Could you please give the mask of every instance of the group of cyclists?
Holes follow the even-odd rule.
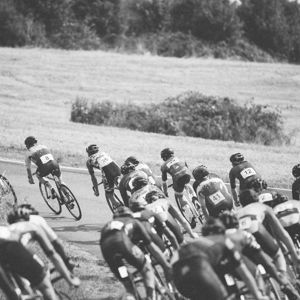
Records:
[[[162,269],[167,283],[174,287],[177,299],[208,300],[234,299],[227,279],[229,275],[236,280],[245,284],[249,293],[257,300],[271,299],[262,282],[259,270],[263,268],[270,278],[276,281],[282,293],[292,300],[300,299],[300,283],[297,278],[300,271],[300,257],[296,248],[299,243],[300,209],[300,164],[293,166],[292,173],[295,178],[292,188],[293,200],[270,189],[266,182],[252,165],[239,152],[230,156],[231,167],[229,174],[231,194],[228,190],[223,180],[202,164],[190,171],[185,161],[178,158],[172,149],[166,148],[161,151],[161,181],[156,177],[148,166],[134,156],[128,157],[120,167],[108,154],[100,149],[95,143],[85,148],[88,156],[86,165],[91,178],[94,195],[99,197],[99,185],[94,169],[100,169],[106,198],[111,202],[114,208],[113,218],[101,229],[100,247],[104,258],[114,275],[124,286],[127,300],[135,299],[134,286],[127,268],[128,264],[135,268],[142,276],[146,292],[145,299],[157,299],[154,265],[158,264]],[[79,279],[72,275],[73,265],[65,253],[58,237],[31,205],[23,204],[13,209],[8,215],[8,225],[0,228],[0,264],[8,264],[10,269],[26,279],[42,293],[45,299],[57,299],[44,265],[35,254],[31,254],[22,242],[22,236],[29,233],[31,238],[36,239],[55,267],[72,286],[79,286]],[[34,184],[31,168],[31,161],[37,166],[36,174],[38,179],[50,187],[54,198],[55,191],[44,177],[53,173],[61,179],[60,167],[48,148],[38,144],[35,137],[29,135],[24,142],[28,151],[25,158],[29,184]],[[195,222],[188,222],[183,213],[192,203],[185,197],[184,188],[192,182],[192,176],[194,180],[192,188],[195,197],[200,204],[204,219],[200,232],[194,232]],[[5,278],[4,271],[0,270],[1,287],[9,299],[17,299]],[[170,199],[168,189],[168,176],[171,177],[174,193],[182,210],[180,212]],[[114,193],[117,187],[124,203],[117,202]],[[295,278],[289,275],[289,268],[293,269]]]

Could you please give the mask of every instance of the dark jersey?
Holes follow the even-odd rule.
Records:
[[[233,167],[232,168],[229,173],[230,185],[232,189],[236,189],[236,179],[238,179],[240,184],[240,190],[248,189],[247,185],[253,180],[257,178],[262,178],[259,174],[255,169],[249,162],[245,161]]]
[[[181,161],[176,157],[172,157],[165,161],[161,167],[162,177],[162,181],[166,181],[167,179],[167,174],[170,174],[174,182],[175,181],[184,175],[189,174],[189,172],[185,162]]]
[[[100,243],[108,237],[114,234],[116,234],[116,238],[122,238],[122,235],[126,235],[133,243],[138,243],[139,241],[143,241],[144,245],[148,245],[151,243],[151,239],[149,235],[142,224],[137,220],[132,217],[127,217],[126,216],[122,217],[116,218],[109,222],[105,225],[101,232],[101,236]]]
[[[40,145],[35,145],[29,149],[25,157],[25,164],[27,168],[30,168],[31,161],[37,166],[39,170],[43,170],[41,169],[50,162],[56,161],[54,160],[53,156],[50,152],[50,151],[46,146]]]
[[[300,200],[300,177],[298,178],[293,182],[292,187],[292,198],[295,200]]]

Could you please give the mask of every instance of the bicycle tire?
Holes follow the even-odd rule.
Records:
[[[63,197],[66,197],[68,202],[66,202],[64,198],[63,203],[65,205],[69,212],[76,220],[80,220],[82,216],[82,214],[80,206],[76,198],[72,192],[65,184],[61,184],[60,187],[60,191]],[[77,214],[74,210],[75,208],[75,211],[77,207]],[[67,203],[70,201],[72,203]]]
[[[43,183],[39,182],[39,187],[42,197],[44,200],[47,206],[57,215],[61,213],[62,209],[59,199],[56,197],[54,200],[51,196],[51,192],[49,188]]]
[[[178,207],[181,213],[186,220],[191,226],[193,218],[194,216],[195,218],[193,210],[191,208],[189,203],[189,211],[184,211],[179,200],[177,196],[175,194],[175,199]]]
[[[105,193],[105,196],[106,200],[109,207],[112,213],[114,213],[117,207],[122,206],[124,206],[124,204],[120,199],[114,191],[114,197],[116,201],[118,204],[117,206],[113,206],[113,205],[110,200],[106,195]]]
[[[18,201],[17,202],[17,197],[15,192],[12,186],[9,181],[5,176],[0,174],[0,180],[7,186],[9,191],[9,192],[7,193],[12,194],[13,198],[13,205],[16,205]],[[2,193],[0,193],[1,199],[2,201],[3,195],[2,197]],[[0,184],[0,187],[3,187],[4,190],[4,185]]]
[[[192,202],[195,208],[198,213],[198,219],[202,225],[205,223],[205,219],[202,209],[201,205],[197,198],[198,197],[193,197],[192,200]]]

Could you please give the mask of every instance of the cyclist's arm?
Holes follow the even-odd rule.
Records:
[[[26,154],[25,159],[25,165],[27,173],[28,179],[32,179],[31,165],[31,161],[30,156],[29,154]]]
[[[238,195],[236,189],[236,179],[232,171],[232,168],[229,173],[229,178],[231,190],[231,193],[235,203],[239,202],[238,201]]]
[[[168,212],[170,213],[173,218],[179,222],[186,231],[192,238],[196,238],[198,237],[192,230],[188,222],[187,221],[178,211],[172,204],[170,204]]]
[[[162,183],[163,191],[166,196],[168,195],[168,191],[167,178],[167,170],[166,172],[165,168],[162,167],[161,169],[162,177],[161,175]]]
[[[300,200],[300,183],[298,183],[295,181],[292,185],[292,198],[295,200]]]
[[[293,264],[299,265],[299,258],[292,240],[288,233],[283,227],[280,222],[277,218],[273,211],[271,207],[266,207],[266,217],[269,221],[270,227],[272,228],[272,232],[275,236],[275,238],[282,242],[287,248],[293,260]]]
[[[93,185],[93,189],[97,192],[99,193],[97,178],[96,179],[95,173],[93,167],[93,165],[92,167],[88,161],[86,164],[86,165],[89,173],[91,177],[91,180]]]

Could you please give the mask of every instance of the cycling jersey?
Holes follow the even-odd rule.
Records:
[[[149,178],[147,174],[144,171],[140,170],[135,170],[131,172],[122,176],[119,186],[120,193],[124,203],[128,206],[128,202],[130,197],[127,193],[131,194],[134,188],[132,183],[136,177],[142,177],[146,179],[148,179]]]
[[[120,217],[112,220],[105,225],[101,232],[100,244],[103,256],[105,260],[108,264],[111,270],[119,280],[124,280],[125,278],[119,270],[124,264],[123,259],[124,259],[138,270],[142,269],[145,263],[145,257],[140,248],[135,244],[142,240],[145,246],[151,243],[151,238],[142,224],[137,220],[132,217]]]
[[[296,224],[300,224],[300,202],[296,200],[290,200],[285,202],[284,202],[277,205],[273,208],[273,210],[283,227],[289,227]]]
[[[256,202],[247,205],[243,207],[237,211],[237,215],[239,219],[239,224],[241,229],[252,233],[265,252],[272,257],[274,257],[278,251],[279,247],[276,241],[273,237],[268,230],[270,230],[274,224],[272,220],[277,219],[273,212],[271,208],[261,203]]]
[[[240,190],[242,190],[247,189],[247,185],[253,180],[257,178],[262,178],[259,174],[255,169],[249,162],[245,161],[244,161],[239,164],[235,166],[232,167],[229,173],[230,185],[232,189],[236,189],[236,179],[238,179],[240,184]]]
[[[294,200],[300,200],[300,177],[299,177],[293,182],[292,187],[292,196]]]
[[[162,180],[163,182],[167,181],[167,174],[170,174],[172,178],[173,182],[173,188],[175,191],[180,193],[183,192],[185,184],[189,183],[191,177],[188,169],[185,162],[180,161],[177,157],[172,157],[165,161],[161,167],[162,176]]]
[[[221,211],[226,210],[231,210],[233,207],[233,203],[232,198],[227,189],[224,182],[220,178],[208,175],[208,178],[201,182],[198,186],[196,192],[200,197],[203,196],[205,200],[206,207],[208,211],[211,216],[217,217]]]
[[[93,167],[102,171],[102,178],[105,191],[106,190],[110,190],[114,188],[115,183],[115,179],[121,175],[120,169],[119,167],[106,152],[98,152],[90,156],[89,157],[86,163],[86,165],[90,175],[94,174],[94,172]]]
[[[28,149],[28,151],[25,156],[25,164],[27,169],[31,169],[31,162],[33,162],[37,167],[37,174],[41,176],[42,177],[44,177],[52,173],[57,176],[60,177],[60,171],[59,166],[57,162],[52,155],[47,147],[43,145],[35,145]]]

